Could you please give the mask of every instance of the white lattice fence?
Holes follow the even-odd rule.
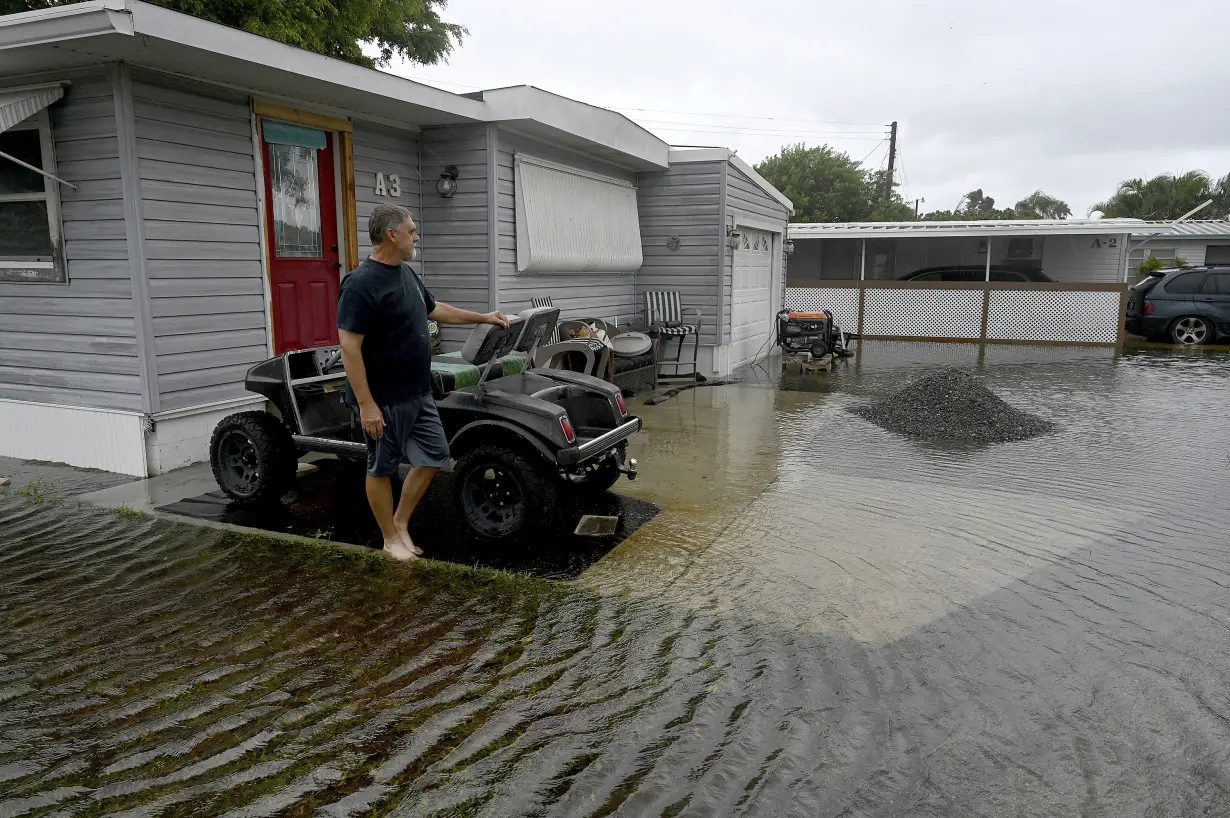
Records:
[[[846,287],[840,288],[795,288],[787,287],[786,292],[785,306],[788,310],[803,312],[815,312],[828,309],[832,314],[838,326],[849,332],[857,332],[859,292],[857,288]]]
[[[979,339],[981,335],[984,291],[980,290],[877,289],[868,288],[864,297],[863,335],[932,338],[962,338]]]
[[[1118,339],[1120,316],[1120,293],[1109,291],[1041,291],[1004,290],[992,291],[988,310],[987,339],[993,340],[1116,343]]]

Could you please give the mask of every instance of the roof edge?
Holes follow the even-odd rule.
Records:
[[[124,0],[88,0],[84,2],[0,16],[0,50],[43,45],[89,37],[111,34],[134,36],[134,19]]]
[[[669,167],[669,145],[654,134],[622,114],[529,85],[520,85],[485,90],[465,96],[477,100],[486,107],[485,121],[497,124],[531,121],[628,156],[641,164],[662,169]]]

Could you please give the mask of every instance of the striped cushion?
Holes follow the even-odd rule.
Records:
[[[551,297],[531,297],[531,308],[554,307]],[[559,342],[559,331],[557,323],[546,343],[553,344]]]
[[[645,291],[645,297],[647,322],[650,326],[668,323],[678,323],[682,321],[682,310],[678,291]],[[696,332],[693,327],[692,332]]]
[[[663,335],[678,336],[695,334],[698,328],[694,325],[684,325],[680,325],[668,327],[664,326],[655,327],[654,331]]]

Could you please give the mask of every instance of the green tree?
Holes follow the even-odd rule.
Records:
[[[365,66],[387,66],[396,55],[419,64],[436,64],[445,59],[469,32],[465,27],[442,21],[440,14],[448,0],[150,0],[156,4],[332,57]],[[70,4],[78,0],[0,0],[0,15]],[[375,60],[363,53],[363,45],[373,45],[379,50]]]
[[[1230,203],[1227,199],[1227,176],[1214,183],[1204,171],[1190,171],[1180,175],[1162,174],[1147,180],[1139,178],[1122,181],[1113,196],[1092,206],[1089,212],[1100,211],[1108,218],[1136,218],[1158,220],[1178,218],[1211,197],[1215,200],[1213,209],[1202,211],[1198,218],[1213,218],[1225,216]]]
[[[757,172],[794,202],[796,212],[792,220],[799,222],[846,222],[898,220],[913,219],[913,210],[902,201],[896,187],[885,197],[887,179],[883,171],[868,171],[846,153],[837,151],[830,146],[807,147],[800,143],[783,147],[780,152],[755,165]]]
[[[1013,209],[996,209],[995,204],[995,199],[985,195],[982,189],[976,189],[964,195],[955,210],[932,211],[922,216],[923,220],[932,221],[1002,220],[1010,220],[1020,218]]]
[[[1033,193],[1016,203],[1014,208],[1017,218],[1024,219],[1063,219],[1069,217],[1072,212],[1068,204],[1038,189]]]

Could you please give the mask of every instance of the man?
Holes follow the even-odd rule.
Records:
[[[430,387],[431,342],[428,319],[444,324],[488,323],[508,327],[507,317],[498,312],[479,314],[436,301],[408,262],[414,255],[419,236],[409,211],[397,205],[378,205],[369,217],[370,256],[342,280],[338,308],[338,326],[343,363],[350,384],[347,399],[358,406],[367,448],[366,494],[384,538],[384,550],[399,560],[416,559],[422,552],[407,533],[410,517],[439,469],[450,462],[447,440]],[[391,480],[404,459],[411,467],[394,511]]]

